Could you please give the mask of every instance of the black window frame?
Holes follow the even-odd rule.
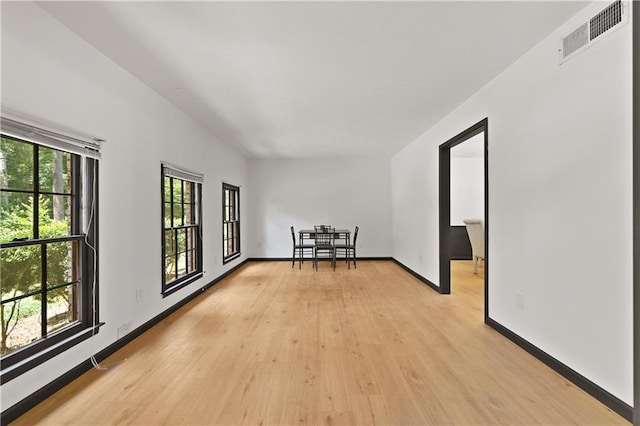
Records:
[[[42,305],[41,316],[47,317],[46,294],[56,288],[72,285],[77,285],[78,320],[59,329],[48,332],[44,323],[41,332],[44,336],[1,357],[0,383],[4,384],[61,353],[98,333],[100,326],[99,317],[98,222],[98,172],[99,162],[97,158],[77,154],[60,148],[10,135],[2,131],[2,138],[33,146],[33,190],[2,188],[0,193],[16,193],[31,194],[37,201],[41,195],[59,195],[70,196],[71,227],[69,235],[39,239],[38,228],[38,202],[34,203],[32,231],[32,238],[6,242],[0,242],[0,250],[39,245],[41,249],[42,274],[46,277],[41,280],[41,291],[31,293],[44,295],[41,300]],[[40,146],[71,154],[71,193],[59,194],[52,191],[41,191],[39,181],[39,158]],[[47,288],[46,248],[48,244],[54,244],[69,241],[77,245],[77,264],[75,273],[77,278],[71,282]],[[91,222],[87,225],[83,216],[83,208],[91,214]],[[10,303],[14,298],[7,298],[3,303]]]
[[[166,164],[161,164],[161,185],[162,259],[161,263],[162,281],[161,294],[165,297],[195,281],[203,276],[202,229],[202,180],[188,178],[188,174],[173,173],[174,167]],[[175,278],[167,281],[167,262],[171,258],[174,262]],[[179,275],[178,267],[179,257],[185,252],[185,274]],[[185,251],[181,252],[178,246],[179,235],[184,229]],[[169,179],[170,201],[165,198],[165,181]],[[181,210],[180,223],[176,223],[175,209],[178,204]],[[177,181],[180,185],[179,201],[175,198],[174,186]],[[185,201],[184,190],[187,185],[190,189],[191,201]],[[171,220],[170,226],[166,227],[167,208],[171,209],[169,216]],[[167,253],[168,243],[172,248],[172,253]],[[186,261],[190,255],[191,263]],[[190,271],[189,266],[195,266]],[[170,234],[170,241],[166,238]],[[187,245],[190,241],[194,245]],[[184,208],[189,205],[189,209]],[[188,210],[189,214],[184,213]]]
[[[241,233],[240,210],[240,187],[227,183],[223,182],[222,187],[222,243],[223,265],[241,256]],[[233,198],[233,205],[226,203],[228,191],[230,195],[229,199]],[[231,241],[231,249],[229,252],[229,241]]]

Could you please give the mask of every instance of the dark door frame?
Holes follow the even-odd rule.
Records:
[[[640,1],[634,1],[632,7],[633,32],[632,37],[632,59],[633,115],[633,176],[633,263],[634,325],[633,349],[634,353],[634,404],[633,425],[640,426],[640,267],[640,146],[640,121],[637,117],[640,113],[640,64]]]
[[[485,274],[484,285],[484,317],[486,322],[488,318],[488,282],[489,276],[488,221],[488,117],[480,121],[439,146],[439,232],[440,282],[440,294],[451,294],[451,281],[450,260],[451,246],[450,241],[451,189],[450,168],[451,148],[479,134],[484,132],[484,220],[485,242],[485,256],[484,269]]]

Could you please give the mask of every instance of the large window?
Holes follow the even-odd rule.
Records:
[[[39,135],[32,130],[26,133],[34,137],[28,140],[15,136],[21,134],[20,126],[16,124],[18,131],[5,133],[5,127],[13,128],[3,120],[3,131],[0,142],[0,253],[1,299],[0,319],[1,333],[0,345],[2,368],[2,383],[13,378],[82,340],[91,336],[96,325],[98,312],[93,293],[97,284],[96,262],[97,232],[97,159],[55,148],[66,145]],[[40,140],[51,142],[46,147]]]
[[[240,204],[239,187],[224,183],[223,184],[223,263],[228,262],[240,256]]]
[[[162,169],[163,189],[162,193],[163,227],[163,280],[162,293],[166,295],[194,281],[202,276],[201,208],[202,176],[197,174],[163,164]]]

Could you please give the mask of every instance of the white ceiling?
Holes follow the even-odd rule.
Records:
[[[39,6],[175,105],[251,157],[310,157],[391,156],[413,141],[585,5],[576,1],[460,2],[146,2],[91,1],[85,2],[40,2]]]

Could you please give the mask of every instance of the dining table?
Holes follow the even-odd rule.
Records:
[[[319,232],[314,229],[299,229],[299,240],[301,245],[304,244],[304,240],[315,240],[316,233]],[[350,243],[350,235],[351,233],[349,229],[337,229],[337,228],[333,230],[335,240],[344,240],[345,243]]]

